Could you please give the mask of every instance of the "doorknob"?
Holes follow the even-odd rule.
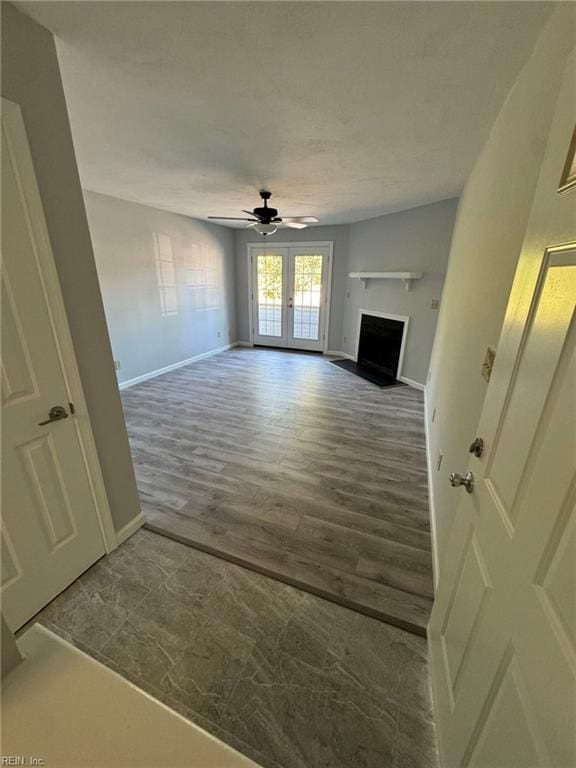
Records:
[[[466,488],[467,493],[472,494],[474,487],[474,477],[472,472],[468,472],[464,477],[457,473],[451,473],[449,477],[450,484],[454,487],[458,487],[462,486]]]
[[[43,421],[38,424],[40,426],[46,425],[52,422],[68,418],[68,414],[63,406],[57,405],[51,408],[49,412],[49,417],[47,420]]]

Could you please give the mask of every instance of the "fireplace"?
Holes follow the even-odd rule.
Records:
[[[358,365],[366,367],[382,377],[396,381],[398,372],[405,323],[402,320],[362,313],[361,318],[358,344],[357,361]]]
[[[335,361],[335,364],[381,387],[397,386],[401,385],[400,379],[405,337],[409,318],[402,316],[389,315],[385,313],[366,310],[360,310],[358,336],[356,350],[356,361],[348,360]]]

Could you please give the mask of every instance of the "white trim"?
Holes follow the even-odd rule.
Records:
[[[328,350],[330,331],[330,316],[332,292],[333,266],[333,254],[334,246],[333,241],[304,241],[280,242],[272,241],[274,246],[280,248],[301,248],[326,247],[329,249],[328,264],[328,273],[326,277],[327,284],[324,326],[324,343],[321,351],[326,355]],[[252,256],[251,249],[257,247],[261,248],[266,247],[266,243],[259,242],[247,243],[248,296],[249,318],[249,345],[254,346],[254,314],[253,291],[253,274],[251,256]]]
[[[403,376],[401,376],[397,379],[416,389],[425,392],[426,388],[424,384]]]
[[[253,308],[253,280],[251,250],[251,246],[254,244],[248,243],[246,252],[247,254],[247,261],[246,265],[248,278],[247,283],[248,313],[249,335],[249,343],[252,347],[254,344],[254,331]]]
[[[105,550],[110,553],[117,545],[117,540],[83,390],[51,245],[21,110],[18,104],[2,98],[2,117],[8,149],[21,184],[21,192],[29,212],[28,224],[35,247],[36,264],[41,281],[56,347],[67,390],[68,399],[75,405],[74,423]]]
[[[431,531],[433,577],[434,589],[437,590],[439,578],[439,565],[436,518],[435,503],[433,461],[430,442],[429,426],[428,390],[424,386],[424,409],[425,431],[426,454],[427,464],[428,486],[429,511]]]
[[[234,347],[246,344],[242,342],[235,342],[195,356],[172,364],[139,376],[124,382],[119,383],[119,389],[123,390],[150,379],[164,374],[188,365],[195,362],[212,356],[228,350]]]
[[[396,374],[396,379],[403,380],[401,375],[403,364],[409,325],[409,316],[402,316],[374,310],[360,308],[358,311],[358,321],[354,355],[353,359],[357,362],[358,354],[362,316],[363,314],[390,319],[402,322],[404,323],[399,359]],[[405,383],[411,383],[410,379]]]
[[[119,546],[142,527],[146,522],[145,513],[141,512],[133,518],[116,533],[117,540]]]
[[[329,241],[328,247],[329,249],[329,259],[327,279],[326,305],[325,310],[324,333],[324,340],[323,351],[327,350],[329,345],[330,329],[330,316],[332,292],[333,270],[333,241]]]

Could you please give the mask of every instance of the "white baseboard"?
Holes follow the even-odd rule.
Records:
[[[125,541],[144,525],[146,521],[144,513],[142,511],[137,515],[118,531],[116,532],[116,536],[118,545],[122,544]]]
[[[353,356],[347,353],[341,351],[333,350],[329,350],[322,353],[325,355],[334,356],[352,360]]]
[[[244,345],[240,342],[234,342],[234,343],[220,347],[205,353],[192,357],[153,371],[123,382],[119,383],[119,389],[123,390],[137,384],[172,371],[198,361],[225,351],[237,346]]]
[[[254,345],[253,343],[244,341],[239,341],[232,345],[233,346],[248,347],[252,348]]]
[[[424,399],[425,436],[426,446],[426,454],[427,464],[429,508],[431,531],[432,554],[433,574],[434,588],[436,592],[439,576],[439,565],[437,539],[437,534],[434,487],[433,458],[431,452],[430,439],[428,427],[428,399],[425,387],[424,389],[425,394]]]
[[[399,380],[412,387],[425,392],[425,385],[421,383],[406,377],[400,375]]]

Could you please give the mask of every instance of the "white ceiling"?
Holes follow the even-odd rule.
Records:
[[[233,216],[258,204],[258,189],[265,186],[274,192],[273,202],[283,215],[318,215],[322,224],[350,222],[458,195],[504,100],[554,4],[533,2],[18,2],[17,6],[56,34],[82,183],[88,189],[200,218],[213,214]]]

